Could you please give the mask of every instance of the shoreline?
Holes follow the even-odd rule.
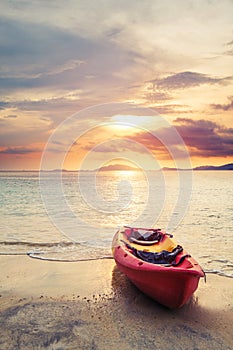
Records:
[[[147,297],[131,284],[125,276],[121,274],[115,266],[115,261],[110,259],[73,262],[53,262],[34,259],[25,256],[0,256],[0,269],[1,273],[0,292],[0,320],[2,325],[0,329],[0,349],[92,349],[126,349],[197,349],[230,350],[233,346],[232,334],[233,312],[233,279],[208,273],[206,284],[202,278],[199,283],[199,287],[189,302],[181,308],[176,310],[169,310]]]

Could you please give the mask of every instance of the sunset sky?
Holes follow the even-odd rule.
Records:
[[[233,162],[233,0],[162,0],[101,0],[97,1],[65,0],[52,1],[36,0],[2,0],[0,6],[0,169],[39,169],[43,151],[50,136],[71,116],[86,108],[92,107],[91,111],[79,118],[76,133],[63,132],[63,139],[54,140],[57,146],[49,149],[51,169],[57,165],[55,159],[59,152],[63,154],[64,168],[72,170],[79,168],[85,158],[85,168],[93,169],[110,161],[147,159],[146,168],[157,168],[146,152],[154,156],[159,166],[172,166],[173,162],[161,142],[150,134],[156,128],[162,133],[158,126],[158,114],[178,131],[188,149],[193,166],[206,165],[220,165]],[[145,117],[142,112],[132,118],[129,112],[113,108],[111,115],[109,108],[99,110],[92,106],[110,103],[120,103],[145,108]],[[182,158],[182,152],[178,152],[179,145],[168,134],[166,142],[176,150],[176,156]],[[147,107],[150,111],[148,118]]]

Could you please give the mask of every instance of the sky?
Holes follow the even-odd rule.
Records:
[[[233,162],[233,0],[163,0],[101,0],[97,1],[65,0],[50,1],[38,0],[2,0],[0,4],[0,170],[37,170],[44,166],[47,170],[62,166],[69,170],[82,169],[93,169],[115,162],[137,165],[150,169],[178,164],[185,167],[186,147],[192,166],[209,165],[220,165]],[[180,135],[179,141],[176,132]]]

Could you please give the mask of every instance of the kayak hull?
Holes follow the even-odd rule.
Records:
[[[189,255],[179,266],[168,266],[149,263],[138,258],[132,253],[125,243],[122,234],[125,230],[121,228],[114,236],[112,246],[113,256],[120,271],[125,274],[134,285],[147,295],[168,308],[178,308],[184,305],[188,301],[195,291],[197,289],[200,277],[204,277],[204,272],[198,263]],[[187,255],[187,252],[183,251],[182,255]]]

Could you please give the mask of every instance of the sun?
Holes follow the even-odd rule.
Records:
[[[139,129],[145,128],[146,129],[155,122],[154,116],[133,115],[116,115],[112,117],[112,121],[116,127],[122,130],[129,130],[130,128],[136,129],[140,128]]]
[[[118,123],[114,123],[110,125],[111,129],[124,133],[132,132],[132,128],[135,129],[134,127],[126,124]]]

